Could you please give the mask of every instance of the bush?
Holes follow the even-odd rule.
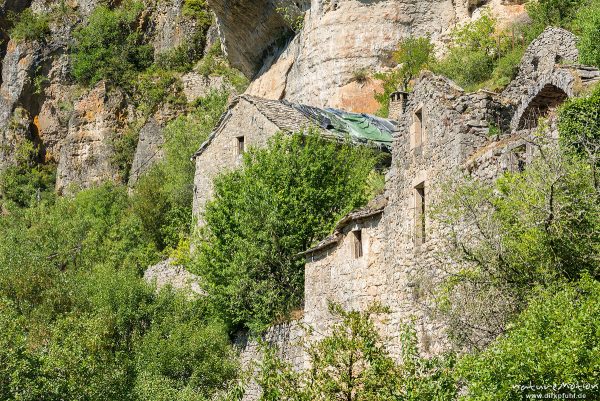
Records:
[[[596,86],[596,88],[590,93],[581,97],[568,100],[560,109],[558,126],[562,144],[568,149],[574,150],[575,152],[591,162],[592,166],[600,166],[600,86]]]
[[[52,197],[52,191],[54,187],[56,170],[56,166],[53,164],[41,165],[36,162],[39,152],[32,142],[26,140],[15,150],[16,160],[16,164],[5,168],[0,174],[0,203],[4,209],[14,206],[21,207],[28,207],[36,203]]]
[[[579,38],[577,45],[580,54],[579,57],[581,63],[600,67],[600,1],[593,0],[589,6],[580,9],[573,24],[574,31],[578,34]]]
[[[275,349],[266,348],[261,365],[261,373],[258,381],[263,390],[261,401],[358,400],[400,400],[421,401],[454,399],[456,394],[456,386],[451,375],[455,357],[447,356],[429,359],[418,357],[416,332],[407,326],[402,329],[402,344],[404,353],[401,364],[396,364],[387,351],[375,326],[373,316],[387,311],[379,305],[372,305],[363,312],[353,311],[344,311],[338,304],[330,304],[330,312],[341,320],[331,328],[331,334],[320,340],[305,344],[311,368],[297,373],[288,365],[275,356]]]
[[[80,27],[73,33],[75,43],[71,51],[73,76],[79,83],[91,86],[104,79],[127,88],[134,81],[137,74],[151,65],[153,60],[153,48],[144,42],[143,34],[137,20],[139,15],[144,8],[140,2],[132,2],[118,9],[112,10],[104,6],[96,8],[90,17],[87,25]]]
[[[530,0],[526,6],[527,12],[532,21],[536,36],[543,31],[546,26],[556,26],[568,28],[570,23],[575,16],[578,10],[586,1],[573,0]]]
[[[524,399],[535,393],[553,393],[560,399],[560,393],[578,393],[578,398],[595,399],[600,395],[598,387],[600,367],[600,321],[596,318],[600,313],[600,283],[585,275],[580,281],[567,285],[563,284],[535,291],[535,296],[526,310],[516,320],[505,335],[501,337],[482,353],[463,358],[458,365],[458,376],[466,381],[467,394],[460,399],[468,400],[493,401]],[[581,389],[553,388],[563,383],[583,385]],[[529,385],[538,386],[550,386],[544,390],[527,389]],[[596,389],[585,389],[585,384],[596,385]]]
[[[145,230],[154,240],[160,249],[177,247],[180,241],[190,233],[193,196],[193,181],[195,166],[190,157],[196,151],[212,130],[226,106],[229,93],[223,92],[212,92],[206,97],[199,100],[196,109],[187,115],[179,117],[168,124],[164,131],[165,142],[163,146],[164,160],[152,167],[147,173],[140,177],[135,187],[132,201],[133,213],[141,220]]]
[[[206,76],[224,76],[233,86],[237,92],[243,92],[249,83],[247,78],[237,70],[231,67],[226,59],[225,59],[221,49],[221,44],[217,40],[204,56],[203,58],[196,67],[196,71],[200,74]]]
[[[208,203],[204,218],[207,229],[199,246],[199,256],[194,267],[206,281],[216,308],[235,328],[246,327],[259,332],[277,317],[283,317],[293,308],[299,306],[303,293],[304,258],[297,255],[328,234],[336,220],[351,210],[367,202],[366,180],[378,160],[371,149],[338,144],[324,140],[314,132],[306,136],[298,134],[292,136],[278,135],[271,139],[266,149],[253,149],[245,153],[241,169],[222,174],[214,181],[215,193],[214,200]]]
[[[18,14],[11,13],[8,17],[12,20],[13,26],[10,30],[9,35],[12,40],[19,41],[44,41],[47,35],[50,33],[49,20],[47,16],[34,13],[29,7]]]
[[[447,76],[467,90],[474,90],[484,87],[495,90],[500,90],[513,79],[516,74],[518,65],[524,50],[524,44],[521,33],[517,31],[516,38],[514,29],[510,34],[506,31],[497,31],[497,21],[487,11],[479,19],[454,30],[452,34],[453,40],[448,53],[444,58],[433,64],[432,68],[434,72]]]

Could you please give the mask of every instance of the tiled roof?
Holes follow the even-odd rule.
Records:
[[[373,146],[390,153],[394,135],[397,130],[396,126],[389,120],[367,114],[351,113],[335,109],[320,109],[315,107],[296,104],[279,100],[272,100],[246,95],[242,95],[235,98],[229,106],[227,111],[223,114],[214,130],[193,156],[194,158],[201,154],[210,144],[216,135],[225,127],[233,109],[242,100],[249,102],[264,116],[283,131],[288,132],[295,132],[314,127],[320,130],[322,135],[335,139],[343,140],[347,137],[354,142]]]

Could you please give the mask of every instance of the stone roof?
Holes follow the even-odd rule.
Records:
[[[216,135],[225,127],[233,109],[243,100],[249,102],[264,116],[284,132],[297,132],[312,127],[317,128],[323,136],[332,139],[343,140],[347,137],[353,142],[372,146],[389,153],[391,149],[394,136],[398,129],[394,122],[373,115],[358,113],[352,113],[336,109],[324,109],[292,103],[282,100],[271,100],[248,95],[241,95],[233,99],[227,110],[221,117],[213,131],[192,158],[198,157],[209,146]]]
[[[302,255],[308,255],[325,249],[336,244],[344,237],[343,233],[343,229],[353,222],[366,219],[375,216],[380,215],[384,210],[389,200],[383,194],[374,198],[366,207],[353,211],[345,216],[336,223],[333,233],[321,241],[313,247],[299,254]]]

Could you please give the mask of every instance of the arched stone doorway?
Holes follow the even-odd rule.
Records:
[[[519,118],[517,128],[518,130],[531,129],[537,127],[539,119],[547,116],[553,110],[554,110],[568,98],[567,93],[562,89],[551,83],[546,83],[542,88],[527,104]]]

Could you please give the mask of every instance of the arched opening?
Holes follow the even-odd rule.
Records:
[[[568,98],[568,95],[563,90],[556,86],[550,83],[545,85],[531,101],[523,112],[519,120],[518,129],[532,129],[538,126],[538,119],[548,116],[550,112],[554,110]]]

